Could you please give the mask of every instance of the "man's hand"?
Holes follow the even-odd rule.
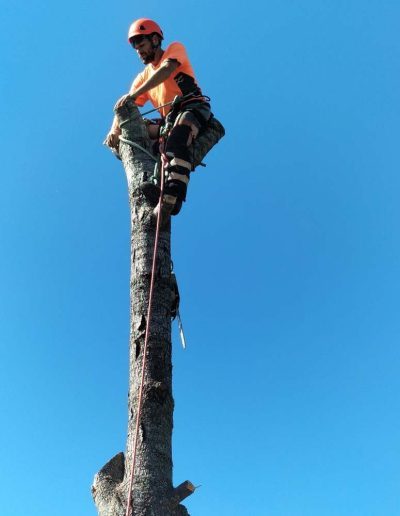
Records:
[[[134,101],[136,97],[133,94],[129,93],[121,97],[117,102],[114,107],[114,110],[116,110],[121,107],[129,100],[130,100]]]
[[[115,149],[118,150],[119,142],[119,137],[121,133],[121,129],[118,127],[116,128],[112,128],[107,135],[103,143],[103,144]]]

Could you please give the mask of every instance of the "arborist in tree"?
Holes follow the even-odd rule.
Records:
[[[172,43],[163,50],[161,46],[164,35],[158,24],[149,19],[141,18],[132,23],[129,30],[128,40],[146,67],[134,80],[129,92],[118,100],[114,108],[117,109],[131,99],[137,106],[142,106],[149,100],[159,111],[163,119],[156,121],[147,121],[150,138],[158,139],[161,131],[167,136],[165,151],[168,161],[164,194],[161,207],[163,216],[178,214],[186,197],[187,187],[192,166],[189,147],[200,131],[207,126],[211,116],[209,98],[203,95],[198,85],[184,46],[177,42]],[[154,213],[157,215],[160,208],[158,204],[160,192],[159,187],[151,182],[145,182],[141,187],[143,193],[155,207]],[[105,144],[117,150],[121,131],[115,116],[111,129],[106,138]],[[160,107],[173,101],[178,98],[172,105]]]

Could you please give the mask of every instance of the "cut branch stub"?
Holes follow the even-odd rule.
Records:
[[[193,494],[196,488],[191,482],[187,480],[178,486],[174,489],[174,496],[177,503],[179,503],[186,498],[192,494]]]

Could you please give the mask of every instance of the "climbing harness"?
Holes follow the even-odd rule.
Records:
[[[219,122],[212,113],[210,118],[189,147],[190,156],[190,160],[192,164],[192,171],[199,166],[207,166],[201,161],[211,149],[225,134],[224,126]],[[197,97],[193,98],[193,92],[184,96],[176,96],[173,101],[148,111],[142,114],[142,117],[157,110],[165,106],[170,105],[178,106],[182,110],[182,101],[186,101],[188,104],[186,111],[191,111],[198,119],[198,104],[191,102],[198,99]],[[172,113],[173,109],[166,116],[165,123],[160,129],[160,136],[166,136],[166,134],[173,124],[173,117],[176,113]],[[152,160],[156,161],[158,159],[146,149],[135,142],[125,139],[120,136],[119,140],[142,151],[149,156]],[[121,157],[117,149],[111,147],[104,143],[111,151],[116,158],[121,160]],[[200,100],[209,101],[209,97],[203,96],[198,98]],[[120,124],[120,127],[127,124],[130,120],[126,120]],[[190,106],[190,102],[197,105]]]
[[[144,116],[159,110],[160,109],[164,107],[171,106],[175,106],[179,104],[183,101],[186,100],[195,95],[193,92],[191,92],[187,94],[182,96],[175,96],[173,100],[169,102],[152,109],[146,112],[142,113],[142,116]],[[205,98],[209,100],[210,100],[209,97],[202,96],[201,98]]]
[[[181,105],[182,101],[186,101],[191,97],[195,96],[196,95],[192,92],[182,96],[175,96],[173,100],[166,103],[162,105],[160,105],[152,109],[141,114],[142,117],[151,113],[155,112],[164,107],[170,106],[173,108],[172,109],[178,105]],[[128,123],[129,123],[129,119],[124,121],[120,123],[120,128],[121,128]],[[198,98],[200,98],[205,99],[209,101],[210,97],[202,96]]]
[[[155,112],[164,107],[171,105],[173,110],[176,106],[181,106],[183,101],[188,99],[194,95],[193,92],[183,96],[175,96],[173,100],[165,104],[159,106],[140,115],[143,117],[148,114]],[[119,136],[120,141],[129,145],[133,147],[137,148],[146,154],[155,161],[158,160],[149,151],[142,146],[134,142]],[[173,125],[173,122],[170,117],[171,122],[167,122],[161,129],[161,136],[166,137]],[[114,148],[110,147],[105,143],[103,144],[108,147],[117,159],[121,160],[119,152]],[[120,123],[120,129],[129,122],[129,119]],[[208,100],[209,100],[209,97],[201,97]]]

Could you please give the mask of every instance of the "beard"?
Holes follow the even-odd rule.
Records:
[[[152,63],[155,59],[155,51],[154,48],[151,52],[142,58],[143,63],[147,65],[148,64]]]

